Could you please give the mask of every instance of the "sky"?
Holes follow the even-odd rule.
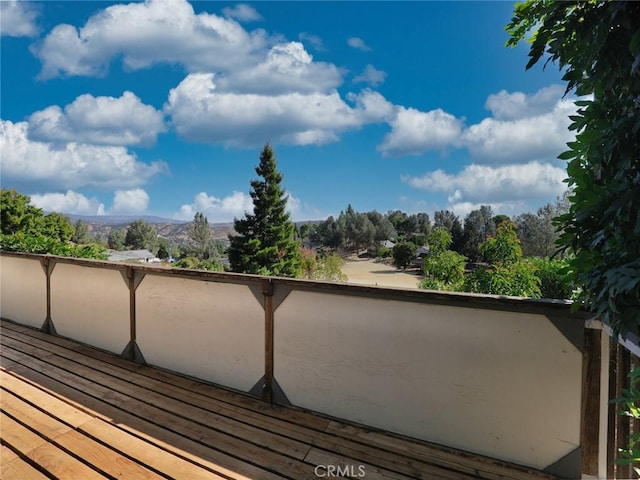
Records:
[[[189,221],[200,211],[212,222],[227,222],[251,210],[250,185],[265,142],[274,148],[294,221],[325,219],[351,206],[357,211],[401,210],[412,213],[449,209],[462,217],[485,203],[497,213],[512,215],[535,210],[565,192],[566,163],[556,158],[574,138],[568,127],[576,98],[566,95],[558,68],[552,64],[526,71],[528,44],[507,49],[505,28],[513,13],[513,2],[234,2],[169,0],[123,3],[88,1],[33,2],[2,0],[0,4],[1,61],[0,82],[0,184],[31,196],[32,203],[45,210],[88,215],[153,215]]]

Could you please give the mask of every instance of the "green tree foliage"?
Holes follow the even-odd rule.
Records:
[[[194,219],[190,226],[189,233],[189,237],[196,247],[196,256],[201,259],[206,259],[210,257],[209,247],[211,239],[211,233],[207,217],[201,212],[196,212]]]
[[[394,265],[401,268],[406,269],[407,266],[409,266],[416,255],[417,246],[411,242],[402,242],[394,245],[392,250]]]
[[[107,242],[109,249],[116,250],[120,251],[125,249],[125,243],[126,233],[124,229],[112,229],[109,233]]]
[[[463,248],[464,240],[464,232],[459,217],[449,210],[435,211],[434,218],[433,228],[441,227],[445,227],[451,235],[452,241],[451,250],[461,253]]]
[[[43,235],[54,239],[60,242],[65,243],[70,241],[74,233],[74,228],[68,217],[62,215],[56,212],[53,212],[42,217],[39,233]]]
[[[91,242],[88,225],[80,219],[78,219],[74,226],[74,231],[73,235],[71,239],[74,243],[79,244],[87,244]]]
[[[14,190],[1,189],[0,214],[0,228],[2,233],[9,235],[20,232],[34,235],[39,233],[43,215],[42,210],[31,205],[29,197]]]
[[[524,213],[515,218],[515,222],[517,226],[517,232],[521,242],[524,257],[550,257],[559,254],[556,243],[560,235],[554,223],[554,218],[568,212],[568,203],[567,201],[568,191],[562,196],[557,198],[554,204],[549,203],[538,209],[536,214],[528,213]]]
[[[437,227],[429,234],[428,239],[429,251],[423,261],[423,268],[424,278],[420,284],[420,288],[443,290],[460,290],[464,279],[465,257],[449,249],[452,243],[452,237],[448,230],[444,227]]]
[[[223,265],[216,259],[211,259],[205,260],[195,257],[191,256],[187,256],[179,260],[173,264],[174,267],[179,268],[183,268],[200,270],[217,271],[224,271]]]
[[[520,241],[515,230],[515,224],[508,220],[499,223],[495,237],[491,237],[479,247],[480,254],[485,261],[494,264],[500,263],[505,266],[509,266],[514,264],[522,258],[522,250],[520,246]]]
[[[72,245],[69,241],[74,231],[73,227],[67,217],[55,212],[44,216],[42,210],[30,205],[30,198],[14,190],[8,190],[2,189],[0,206],[2,221],[0,239],[0,248],[7,251],[14,251],[41,254],[49,254],[74,257],[107,259],[105,249],[96,243],[83,246]]]
[[[347,282],[348,278],[342,271],[344,264],[344,259],[334,252],[327,255],[319,255],[314,250],[306,249],[302,249],[304,278],[312,280],[316,280],[332,282]]]
[[[507,267],[501,264],[498,264],[487,267],[481,266],[476,269],[465,277],[463,291],[500,295],[517,296],[536,298],[540,298],[540,280],[537,276],[534,266],[526,262],[521,261]]]
[[[516,5],[513,17],[507,29],[511,37],[507,44],[514,46],[533,30],[527,68],[531,68],[544,56],[557,63],[567,84],[567,92],[574,90],[578,96],[593,95],[592,99],[575,102],[579,108],[570,127],[577,134],[576,139],[559,158],[567,160],[568,184],[572,190],[570,211],[559,218],[558,225],[564,230],[559,242],[572,252],[571,268],[574,280],[582,289],[581,301],[616,332],[640,334],[640,161],[640,2],[554,2],[543,0],[532,0]]]
[[[540,298],[540,279],[536,274],[536,268],[530,263],[521,261],[522,253],[517,235],[515,231],[515,224],[509,221],[505,221],[499,225],[495,236],[490,238],[479,246],[479,254],[492,264],[488,266],[479,266],[465,277],[463,290],[471,292]]]
[[[495,224],[493,220],[493,212],[491,207],[487,205],[483,205],[479,209],[471,211],[464,220],[464,233],[462,253],[473,261],[481,260],[481,256],[479,248],[481,244],[485,242],[489,236],[493,236],[496,231]]]
[[[302,259],[299,243],[293,239],[295,228],[286,211],[287,197],[281,185],[283,175],[277,171],[276,159],[272,148],[267,144],[262,150],[256,172],[261,179],[251,182],[251,195],[254,207],[252,214],[246,213],[243,219],[234,219],[234,227],[237,234],[229,236],[230,244],[228,255],[232,271],[237,272],[288,277],[296,277],[302,273]]]
[[[540,292],[541,298],[570,299],[573,291],[572,286],[566,272],[569,267],[569,260],[565,258],[540,258],[534,257],[526,260],[535,268],[535,274],[540,280]]]
[[[139,219],[128,225],[124,243],[126,247],[133,249],[146,249],[156,255],[159,247],[158,234],[155,227],[142,219]]]

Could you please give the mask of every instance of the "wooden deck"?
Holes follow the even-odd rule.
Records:
[[[527,469],[469,454],[338,421],[294,408],[271,406],[257,399],[166,371],[136,364],[87,346],[6,321],[1,323],[0,419],[0,477],[5,480],[106,478],[137,479],[253,479],[257,480],[333,478],[323,466],[341,466],[340,473],[351,472],[351,478],[380,479],[492,479],[538,480],[552,477]]]

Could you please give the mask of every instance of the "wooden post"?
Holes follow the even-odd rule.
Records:
[[[133,267],[127,267],[127,275],[129,292],[130,322],[130,343],[131,347],[128,352],[130,360],[135,360],[136,330],[136,297],[135,274]]]
[[[617,454],[616,431],[617,422],[616,417],[617,405],[609,403],[608,408],[607,450],[607,479],[616,479],[616,466],[614,462]],[[612,339],[611,344],[609,360],[609,374],[608,397],[609,401],[616,398],[617,384],[617,353],[619,346],[616,341]]]
[[[629,379],[628,374],[630,371],[630,352],[621,345],[618,345],[617,352],[617,362],[616,397],[622,396],[622,389],[629,389]],[[616,417],[616,453],[621,449],[628,449],[630,432],[630,418],[619,414]],[[627,466],[618,466],[616,469],[616,474],[618,478],[632,478],[632,472],[631,465]],[[623,407],[618,403],[616,407],[617,412]]]
[[[263,396],[263,400],[269,403],[273,403],[273,390],[274,368],[274,320],[273,297],[273,283],[269,280],[264,280],[262,284],[262,292],[264,296],[265,322],[265,370]]]
[[[599,437],[600,423],[600,396],[601,356],[601,330],[585,328],[583,359],[582,384],[581,427],[582,462],[582,474],[598,476]]]

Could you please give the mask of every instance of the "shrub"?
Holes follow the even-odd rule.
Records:
[[[566,259],[532,258],[526,260],[536,268],[536,275],[540,280],[540,290],[542,298],[569,299],[572,295],[572,287],[568,278],[567,273],[569,266],[569,260]]]

